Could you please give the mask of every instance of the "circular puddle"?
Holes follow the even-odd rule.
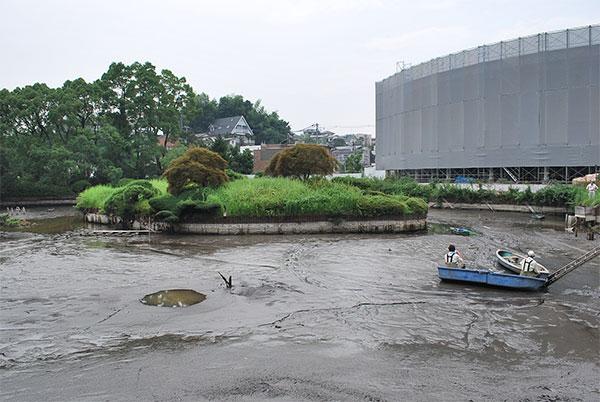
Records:
[[[204,294],[188,289],[173,289],[169,290],[162,290],[145,296],[139,301],[142,303],[148,305],[162,307],[185,307],[202,302],[207,298]]]

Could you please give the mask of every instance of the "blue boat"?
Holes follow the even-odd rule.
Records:
[[[495,272],[487,269],[466,269],[438,266],[438,274],[440,279],[446,281],[451,281],[498,287],[521,290],[542,290],[547,284],[547,279]]]

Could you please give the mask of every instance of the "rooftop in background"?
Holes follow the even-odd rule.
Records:
[[[209,127],[209,134],[214,136],[231,134],[236,132],[236,128],[241,129],[251,135],[253,134],[251,129],[243,116],[231,116],[233,117],[228,117],[216,119]]]

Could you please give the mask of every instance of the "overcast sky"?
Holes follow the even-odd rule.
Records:
[[[374,133],[375,107],[374,83],[394,73],[396,62],[401,60],[414,64],[453,52],[480,45],[535,33],[600,23],[600,0],[541,1],[513,0],[364,1],[358,0],[240,0],[202,1],[180,0],[143,1],[111,0],[92,1],[76,0],[0,0],[0,87],[11,89],[36,82],[44,82],[51,86],[60,86],[65,80],[81,77],[89,81],[99,78],[112,61],[147,61],[185,77],[197,92],[207,92],[212,98],[235,93],[252,100],[261,99],[268,110],[275,110],[297,130],[316,122],[337,133],[358,132]]]

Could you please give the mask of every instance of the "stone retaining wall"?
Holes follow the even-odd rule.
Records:
[[[330,221],[310,222],[258,223],[220,224],[201,223],[177,224],[173,225],[174,231],[178,233],[187,233],[221,235],[254,234],[298,234],[321,233],[393,233],[408,232],[426,229],[426,218],[421,219],[404,220],[338,221],[334,222]]]
[[[186,223],[170,224],[162,222],[144,223],[134,222],[133,229],[148,229],[158,231],[170,231],[176,233],[182,233],[216,235],[266,234],[350,233],[394,233],[418,231],[426,229],[426,217],[417,219],[397,219],[363,220],[359,221],[343,220],[304,222],[228,223]],[[110,217],[104,214],[88,213],[85,216],[86,221],[90,223],[117,225],[122,220],[117,217]]]
[[[5,199],[0,202],[0,207],[10,207],[23,206],[27,207],[44,206],[70,206],[76,204],[76,200],[74,197],[69,199]]]

